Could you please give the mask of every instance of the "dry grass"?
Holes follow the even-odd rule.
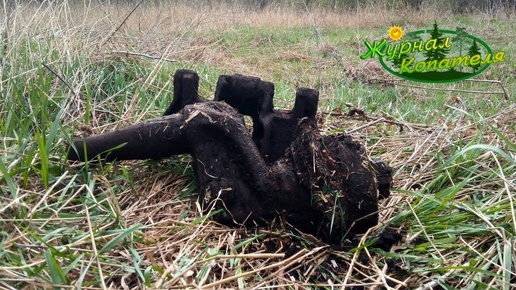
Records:
[[[481,116],[469,111],[482,106],[483,96],[461,95],[460,101],[432,108],[419,108],[419,114],[438,114],[434,121],[423,125],[407,121],[404,114],[393,116],[385,112],[388,105],[362,116],[348,116],[344,105],[331,106],[341,79],[351,79],[351,85],[385,78],[375,65],[363,63],[359,66],[341,49],[357,50],[363,39],[375,35],[375,31],[396,24],[411,30],[428,25],[428,19],[443,20],[450,15],[432,10],[421,12],[402,10],[397,13],[373,8],[345,14],[322,11],[299,11],[269,8],[263,11],[245,11],[219,6],[195,9],[182,5],[140,8],[124,21],[132,7],[96,5],[75,11],[66,5],[19,6],[12,20],[8,51],[2,51],[3,60],[15,59],[20,65],[2,66],[0,88],[4,97],[0,114],[4,120],[1,152],[0,249],[0,287],[7,289],[81,288],[86,289],[282,288],[293,289],[331,288],[380,289],[436,289],[440,287],[508,289],[515,286],[514,219],[515,166],[514,162],[516,137],[514,97],[507,101],[489,96],[499,109],[496,114]],[[100,133],[160,114],[172,92],[170,76],[176,66],[201,69],[202,95],[209,96],[218,73],[241,73],[259,76],[289,87],[276,89],[279,96],[290,96],[295,85],[318,86],[325,104],[319,115],[321,131],[326,134],[346,131],[365,144],[371,155],[382,158],[394,168],[393,196],[381,202],[381,224],[355,239],[347,249],[335,249],[289,227],[253,228],[228,228],[215,223],[201,213],[195,199],[195,187],[187,155],[163,161],[124,162],[94,166],[72,165],[65,162],[63,148],[74,126],[83,125],[83,134]],[[253,36],[251,46],[219,37],[225,33],[238,33],[247,25],[250,29],[281,29],[307,28],[313,36],[287,48],[277,47],[262,55],[248,47],[263,47],[269,40],[261,35]],[[371,247],[373,241],[388,226],[401,234],[402,240],[387,252]],[[122,71],[134,77],[118,84],[116,79],[99,85],[108,95],[92,93],[101,73]],[[396,88],[399,97],[425,99],[431,94],[424,90]],[[332,44],[324,32],[336,28],[351,31],[341,43]],[[67,88],[46,70],[38,70],[41,61],[59,70],[72,89]],[[61,118],[24,110],[27,106],[39,113],[37,105],[62,108]],[[508,78],[515,65],[509,60],[498,76]],[[44,182],[45,161],[49,171],[57,171],[47,186]],[[291,107],[291,99],[283,97],[276,101],[283,107]],[[367,90],[386,93],[385,87],[368,86]],[[9,111],[26,116],[15,122]],[[313,21],[322,32],[322,40],[316,36]],[[38,80],[41,75],[49,76],[50,85]],[[250,51],[238,56],[239,44]],[[53,128],[59,138],[50,139]],[[166,59],[149,59],[148,55]]]
[[[185,287],[198,288],[239,288],[330,287],[344,287],[362,286],[375,288],[382,287],[398,289],[412,288],[433,281],[431,276],[410,275],[402,271],[408,267],[400,260],[383,257],[364,249],[355,253],[336,251],[309,236],[287,229],[231,229],[203,219],[199,220],[201,214],[195,201],[181,198],[181,189],[188,188],[189,177],[164,174],[159,168],[133,173],[134,179],[145,180],[137,188],[124,190],[118,203],[121,210],[121,218],[128,227],[138,224],[144,225],[144,239],[133,247],[141,260],[140,268],[144,269],[154,266],[161,268],[154,278],[150,288],[180,289]],[[369,147],[370,153],[379,156],[390,163],[395,170],[393,195],[381,203],[381,223],[361,238],[358,247],[377,235],[405,208],[409,207],[417,196],[410,194],[433,180],[439,164],[435,157],[438,152],[447,152],[460,139],[467,143],[476,137],[477,124],[458,124],[453,129],[444,125],[428,127],[414,126],[410,124],[396,125],[381,122],[353,134],[357,140],[367,140],[371,133],[394,129],[397,133],[382,137],[374,145]],[[402,242],[396,247],[398,251],[407,249],[415,238],[406,225],[396,223],[396,229],[404,233]],[[136,273],[111,281],[113,288],[122,283],[137,288],[143,287]],[[343,116],[338,124],[325,125],[351,128],[366,125],[369,121]],[[511,106],[498,115],[491,117],[488,122],[507,124],[505,118],[516,113],[516,106]],[[462,191],[454,198],[458,201],[468,198],[470,191],[488,190],[496,184],[491,184],[486,187],[476,185]],[[469,239],[465,238],[460,242],[469,247],[488,242],[477,238]],[[132,255],[127,249],[122,248],[111,258],[124,260]],[[499,145],[503,142],[490,132],[486,144]],[[457,261],[448,258],[448,265],[461,265],[463,260],[459,257]],[[485,155],[478,163],[488,163],[491,156]],[[449,255],[446,249],[439,249],[437,254],[445,256]],[[111,272],[107,264],[103,270]]]

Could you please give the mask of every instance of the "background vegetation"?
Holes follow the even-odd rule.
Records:
[[[0,21],[0,287],[5,289],[74,288],[88,289],[199,288],[237,287],[242,288],[329,288],[346,286],[350,288],[443,289],[508,289],[516,287],[515,225],[516,107],[514,103],[516,84],[514,1],[270,1],[219,1],[71,2],[61,1],[29,2],[4,1]],[[354,245],[352,249],[334,249],[289,227],[264,229],[226,228],[199,213],[188,155],[161,161],[132,161],[96,165],[67,163],[64,147],[73,137],[105,132],[160,115],[172,99],[172,74],[181,67],[196,70],[201,78],[200,95],[211,100],[218,75],[238,73],[257,76],[276,84],[276,107],[291,108],[296,87],[312,87],[321,90],[319,125],[323,133],[348,132],[367,146],[370,155],[382,158],[394,168],[393,196],[381,202],[381,223],[362,236],[346,242]],[[461,28],[487,42],[494,51],[506,51],[506,61],[492,66],[475,80],[446,84],[421,84],[395,79],[374,60],[361,61],[358,56],[366,52],[364,41],[385,38],[389,27],[399,25],[406,31],[430,29],[435,20],[443,30]],[[390,249],[380,249],[373,244],[387,227],[399,234],[402,240]],[[363,110],[364,115],[347,115],[350,108]]]
[[[145,1],[146,5],[153,6],[179,4],[193,6],[216,7],[222,5],[229,7],[235,7],[260,10],[267,8],[298,8],[323,9],[327,11],[342,12],[359,9],[393,9],[408,8],[418,10],[424,8],[432,8],[441,11],[450,11],[454,13],[472,13],[470,12],[494,14],[503,10],[509,14],[516,10],[516,0],[416,0],[402,0],[384,1],[368,0],[364,1],[350,0],[221,0],[217,1],[207,0],[153,0],[151,1]],[[16,4],[23,4],[34,3],[38,4],[49,3],[59,4],[65,2],[71,5],[82,5],[86,3],[95,3],[91,1],[76,0],[62,1],[28,0],[21,0],[13,1],[3,0],[4,6],[16,6]],[[103,0],[96,3],[108,5],[114,4],[119,5],[129,5],[138,3],[138,0]]]

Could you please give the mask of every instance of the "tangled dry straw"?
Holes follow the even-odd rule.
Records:
[[[195,192],[188,166],[184,167],[184,173],[157,166],[166,163],[188,164],[188,160],[177,159],[150,165],[145,162],[131,162],[124,165],[136,168],[132,173],[133,179],[141,181],[133,188],[125,184],[111,184],[100,175],[93,177],[103,184],[97,191],[107,191],[116,186],[124,188],[111,202],[120,216],[120,220],[128,229],[141,224],[139,230],[142,236],[131,250],[121,246],[115,247],[104,261],[90,261],[106,272],[106,286],[117,288],[119,284],[125,289],[140,289],[144,287],[136,272],[129,274],[121,270],[118,265],[129,264],[134,257],[139,257],[139,268],[150,269],[151,282],[150,288],[170,289],[199,288],[283,288],[330,287],[334,286],[405,289],[431,282],[431,276],[403,275],[404,262],[392,260],[363,248],[354,252],[344,252],[332,249],[313,238],[296,231],[287,225],[279,225],[273,228],[237,229],[221,226],[203,217],[196,201],[185,196]],[[446,125],[429,127],[400,122],[378,122],[365,128],[372,121],[362,117],[351,117],[343,114],[341,118],[333,118],[321,126],[327,130],[334,128],[364,128],[353,133],[356,138],[366,141],[378,132],[391,128],[394,133],[389,136],[384,136],[368,149],[372,155],[378,154],[395,168],[394,194],[381,204],[382,223],[359,239],[358,248],[371,238],[379,235],[397,214],[411,204],[415,196],[408,193],[424,186],[434,179],[439,160],[434,157],[440,152],[447,152],[460,139],[466,143],[476,136],[478,124],[456,121],[453,127]],[[485,121],[498,125],[500,130],[509,125],[516,111],[516,106],[512,106]],[[88,247],[88,237],[84,237],[84,242],[78,241],[68,246],[79,251],[99,251],[98,247],[103,245],[102,239],[96,237],[97,249]],[[395,224],[394,229],[402,234],[403,239],[395,246],[402,250],[416,238],[405,235],[407,228],[402,224]],[[486,184],[487,189],[477,185],[465,189],[456,196],[457,200],[468,198],[469,190],[491,190],[495,188],[503,188],[503,184]],[[485,132],[488,143],[498,147],[502,142],[491,132]],[[90,222],[74,220],[74,227],[88,228]],[[479,163],[489,164],[491,157],[487,153]],[[461,240],[466,245],[484,242],[480,240]],[[12,239],[22,244],[23,237],[13,234]],[[449,263],[462,264],[463,260],[459,259]],[[445,251],[438,255],[449,255]]]
[[[456,100],[441,109],[451,114],[437,114],[438,125],[415,124],[387,115],[367,115],[358,104],[349,104],[345,111],[322,106],[318,119],[323,133],[348,132],[367,146],[370,155],[382,158],[394,168],[393,196],[380,202],[381,223],[362,236],[351,238],[346,248],[334,249],[278,220],[269,228],[227,228],[202,215],[196,200],[196,189],[187,155],[160,161],[136,161],[94,165],[67,165],[58,148],[64,148],[66,131],[49,146],[36,144],[37,131],[21,132],[27,122],[42,126],[42,121],[33,116],[5,127],[13,128],[1,140],[2,167],[0,189],[5,194],[0,197],[0,289],[49,289],[57,287],[64,289],[141,289],[285,288],[296,289],[343,287],[360,289],[434,289],[442,283],[458,288],[476,286],[494,289],[508,289],[515,286],[515,174],[514,155],[516,106],[509,101],[501,101],[500,112],[487,118],[469,114],[465,106],[478,100],[474,96],[470,99]],[[164,9],[138,10],[113,34],[128,11],[127,7],[99,5],[77,15],[63,6],[22,7],[12,22],[18,38],[10,37],[12,51],[2,52],[5,59],[12,58],[22,65],[24,47],[33,48],[26,64],[0,83],[14,106],[0,101],[2,118],[10,108],[23,108],[27,102],[36,111],[39,99],[49,100],[48,105],[56,105],[60,97],[68,101],[61,104],[63,129],[77,123],[83,134],[99,133],[142,120],[156,113],[149,108],[141,109],[143,92],[152,91],[157,99],[170,92],[170,82],[158,85],[159,74],[167,60],[182,60],[186,66],[198,65],[225,66],[233,73],[263,76],[280,70],[293,79],[290,84],[305,78],[310,85],[315,82],[315,72],[342,66],[346,59],[319,59],[311,50],[318,45],[308,41],[296,51],[277,50],[251,64],[248,59],[235,57],[225,43],[206,36],[244,25],[269,26],[311,26],[313,21],[303,13],[273,9],[241,16],[238,12],[219,9],[193,12],[181,6]],[[125,66],[131,58],[160,56],[139,78],[108,97],[91,102],[88,126],[80,127],[88,107],[85,87],[96,79],[90,71],[115,54]],[[398,14],[368,11],[364,14],[342,17],[337,14],[313,13],[320,26],[362,27],[364,32],[376,27],[386,27],[403,16],[404,10]],[[380,79],[375,67],[367,67],[364,74],[354,71],[329,77],[321,86],[322,96],[334,96],[327,83],[347,78],[363,81],[364,75]],[[60,172],[46,189],[42,181],[42,146],[56,151],[46,158]],[[284,59],[300,62],[318,60],[310,69],[296,70],[290,67],[262,68],[272,58],[279,62]],[[386,228],[401,238],[391,249],[381,249],[373,244]],[[56,51],[58,58],[48,63],[59,74],[66,74],[71,88],[63,88],[53,73],[37,67]],[[25,86],[46,75],[52,75],[48,91],[31,99],[45,83]],[[425,15],[418,15],[410,25],[426,24]],[[12,97],[17,86],[22,88],[19,101]],[[134,95],[120,96],[137,85]],[[323,47],[322,52],[333,53],[333,47]],[[356,46],[353,39],[346,47],[353,50]],[[100,15],[94,22],[88,13]],[[78,67],[66,67],[76,60]],[[509,75],[511,66],[502,67]],[[130,50],[138,54],[119,54]]]

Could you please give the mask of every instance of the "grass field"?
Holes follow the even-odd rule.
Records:
[[[502,10],[491,14],[454,15],[430,6],[419,11],[371,7],[336,13],[318,9],[269,7],[261,11],[220,5],[209,7],[95,4],[71,6],[66,3],[18,5],[8,17],[3,9],[0,24],[0,133],[0,289],[96,289],[271,288],[300,289],[331,288],[370,289],[513,289],[516,285],[516,77],[515,16]],[[183,68],[196,70],[200,77],[200,96],[212,100],[218,75],[240,73],[276,83],[275,104],[277,108],[292,108],[296,87],[310,87],[320,90],[319,126],[324,134],[347,132],[367,146],[370,155],[384,159],[395,171],[391,197],[381,202],[381,224],[355,239],[357,246],[348,251],[336,250],[308,236],[285,229],[256,229],[230,228],[216,224],[200,212],[188,155],[161,161],[125,161],[94,166],[67,163],[65,147],[74,137],[106,132],[161,115],[172,99],[174,71]],[[359,56],[367,51],[363,41],[385,38],[391,25],[402,26],[405,32],[431,28],[435,20],[445,30],[460,26],[489,44],[494,51],[505,51],[505,62],[494,64],[474,80],[443,84],[428,84],[397,80],[386,72],[376,60],[360,60]],[[371,246],[381,232],[389,226],[403,237],[389,252]],[[364,109],[366,119],[346,115],[351,106]]]

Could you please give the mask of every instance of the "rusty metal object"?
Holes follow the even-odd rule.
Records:
[[[69,155],[70,160],[84,160],[98,158],[109,160],[163,158],[181,154],[192,154],[194,172],[199,188],[201,203],[206,211],[217,209],[222,210],[213,217],[219,222],[230,225],[266,225],[278,218],[300,230],[316,236],[329,243],[338,244],[349,233],[362,233],[378,223],[378,196],[387,198],[392,180],[390,167],[380,160],[370,160],[363,146],[344,134],[321,136],[315,120],[318,100],[318,91],[310,89],[298,89],[294,109],[287,111],[273,109],[274,87],[272,83],[263,81],[258,78],[238,75],[219,77],[214,101],[203,101],[198,95],[198,76],[194,71],[178,70],[174,77],[174,99],[162,118],[153,119],[106,134],[75,140]],[[253,121],[252,135],[247,128],[242,115],[249,115]]]

